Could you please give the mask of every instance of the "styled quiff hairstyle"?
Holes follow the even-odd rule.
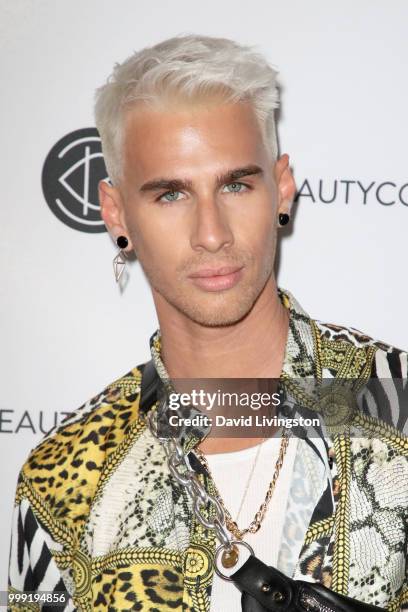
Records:
[[[157,108],[166,108],[170,101],[191,104],[213,99],[225,102],[250,101],[260,126],[266,148],[273,159],[277,157],[277,137],[274,111],[279,106],[279,95],[276,81],[277,73],[268,63],[265,58],[250,47],[239,44],[229,39],[189,34],[170,38],[150,47],[145,48],[133,54],[121,64],[115,64],[113,71],[106,83],[96,91],[95,114],[96,125],[101,137],[104,157],[109,176],[113,184],[118,184],[122,177],[124,116],[127,110],[141,101]]]

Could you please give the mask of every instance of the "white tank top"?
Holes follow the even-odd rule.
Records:
[[[238,526],[242,529],[249,526],[264,499],[274,472],[281,442],[281,435],[266,439],[261,446],[257,445],[240,451],[205,455],[213,478],[226,507],[235,521],[254,462],[259,448],[259,453],[238,521]],[[264,562],[276,567],[286,507],[298,441],[298,437],[290,436],[282,467],[265,517],[259,531],[255,534],[247,534],[244,538],[252,547],[256,556]],[[210,612],[241,612],[241,592],[230,582],[224,581],[214,573]],[[240,546],[240,552],[244,550]]]

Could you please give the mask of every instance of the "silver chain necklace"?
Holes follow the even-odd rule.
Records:
[[[224,580],[233,581],[218,567],[223,554],[228,557],[233,553],[238,554],[239,545],[246,548],[249,553],[254,556],[254,551],[248,543],[242,540],[232,539],[226,525],[225,513],[218,499],[213,495],[208,493],[200,481],[195,471],[191,469],[188,459],[178,439],[174,437],[164,437],[159,435],[155,419],[156,411],[152,410],[147,414],[147,423],[152,434],[162,445],[166,455],[170,472],[176,481],[185,488],[192,501],[194,514],[204,527],[215,531],[216,536],[220,544],[215,552],[214,563],[214,569],[218,576]],[[208,517],[203,514],[203,509],[209,504]],[[211,514],[215,518],[210,518]]]

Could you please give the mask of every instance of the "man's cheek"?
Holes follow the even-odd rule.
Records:
[[[157,252],[150,253],[148,266],[151,273],[155,278],[158,281],[162,284],[172,284],[176,279],[176,275],[174,271],[174,268],[169,260],[168,255],[164,252]]]

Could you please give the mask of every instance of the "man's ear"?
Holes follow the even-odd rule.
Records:
[[[274,169],[275,179],[278,191],[278,214],[283,213],[290,214],[291,207],[296,194],[296,184],[291,170],[289,166],[289,156],[285,153],[276,161]]]
[[[101,212],[101,216],[110,234],[115,241],[120,236],[125,236],[128,240],[128,246],[124,250],[129,251],[133,249],[124,217],[124,209],[121,195],[118,189],[110,184],[105,180],[101,180],[98,185],[99,200]]]

